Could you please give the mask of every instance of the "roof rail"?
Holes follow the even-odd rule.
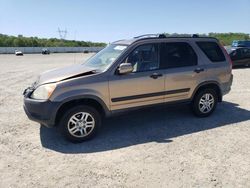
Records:
[[[142,35],[134,37],[134,39],[138,39],[149,38],[199,38],[199,34],[195,34],[184,36],[179,35],[181,36],[176,35],[178,36],[173,35],[167,36],[164,34],[144,34],[146,35]]]
[[[134,37],[134,39],[148,38],[166,38],[165,34],[144,34],[146,35],[142,35]]]
[[[119,42],[125,40],[127,39],[121,39],[119,40],[111,42],[114,43]]]
[[[139,36],[133,38],[136,40],[132,43],[137,42],[143,40],[151,39],[155,39],[168,38],[168,39],[172,38],[176,39],[176,38],[180,39],[193,38],[201,38],[214,39],[218,41],[220,41],[216,38],[207,36],[199,36],[199,34],[190,34],[186,36],[180,35],[173,35],[157,34],[146,34],[144,35]]]

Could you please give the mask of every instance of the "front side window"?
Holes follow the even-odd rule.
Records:
[[[163,68],[172,68],[181,67],[192,66],[197,65],[197,55],[189,44],[184,42],[171,42],[167,43],[162,43],[161,46],[161,50],[160,54],[161,64]]]
[[[125,62],[127,63],[131,63],[134,69],[133,68],[133,72],[142,72],[159,69],[159,45],[157,44],[146,44],[138,47],[130,53],[131,54],[127,57]]]
[[[106,70],[121,54],[127,47],[126,45],[119,45],[111,44],[99,52],[91,58],[86,62],[85,61],[84,65],[97,70],[102,71]]]

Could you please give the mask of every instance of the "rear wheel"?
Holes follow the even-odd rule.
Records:
[[[65,112],[61,120],[60,125],[60,129],[65,138],[72,142],[82,142],[90,139],[94,137],[96,134],[101,124],[101,117],[98,111],[94,109],[94,108],[90,106],[81,105],[72,108]]]
[[[192,109],[195,115],[199,117],[206,117],[212,114],[216,107],[218,102],[218,97],[217,92],[213,89],[212,89],[208,88],[210,89],[205,89],[198,92],[194,98],[192,104]]]

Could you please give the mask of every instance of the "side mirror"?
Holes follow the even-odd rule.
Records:
[[[120,64],[120,65],[118,69],[118,73],[121,74],[127,74],[132,72],[133,71],[133,67],[131,63],[124,63]]]

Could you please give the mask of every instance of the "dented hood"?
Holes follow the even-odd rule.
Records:
[[[38,79],[34,85],[40,85],[48,83],[56,82],[74,78],[79,77],[95,74],[97,72],[92,68],[88,67],[81,64],[76,64],[78,65],[74,65],[62,68],[50,70],[45,72],[40,75]]]

